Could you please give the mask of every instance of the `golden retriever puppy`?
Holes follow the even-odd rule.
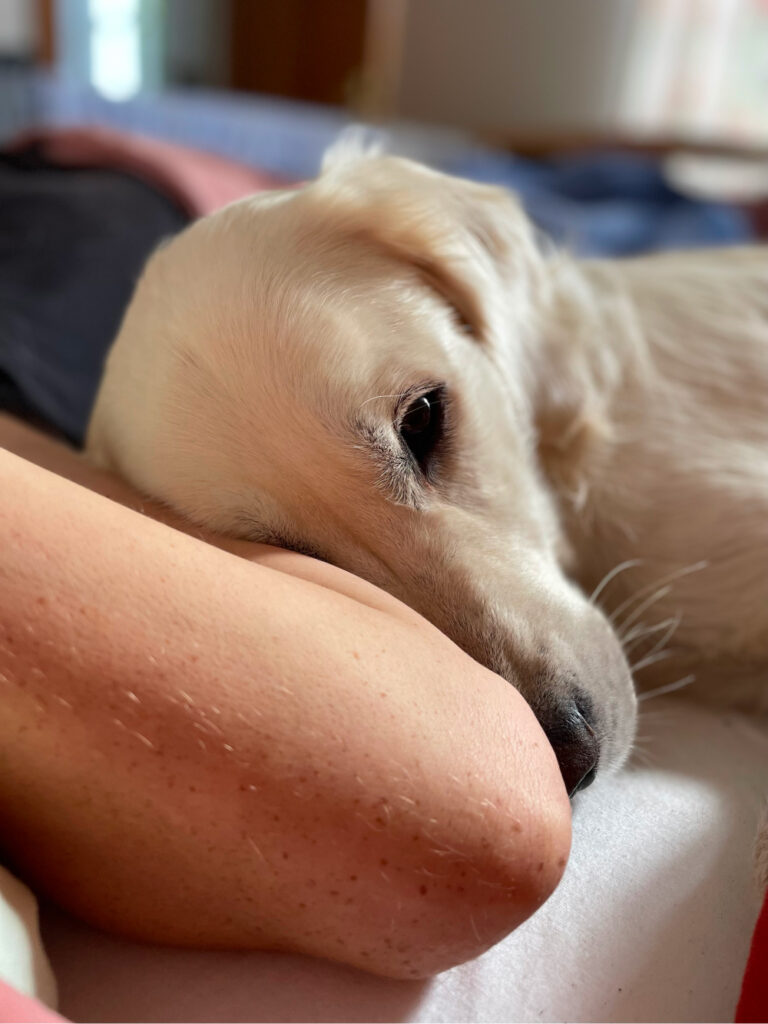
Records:
[[[301,190],[255,195],[194,224],[150,259],[107,363],[87,438],[91,457],[208,528],[309,552],[369,579],[421,612],[470,654],[514,684],[533,706],[557,754],[569,793],[624,762],[635,732],[635,695],[624,644],[649,665],[674,624],[687,662],[759,664],[768,657],[768,255],[759,249],[589,263],[541,250],[518,203],[506,192],[442,175],[412,162],[341,146],[331,154],[320,177]],[[611,599],[611,617],[588,595]]]

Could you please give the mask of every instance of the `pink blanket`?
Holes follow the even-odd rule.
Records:
[[[212,154],[172,143],[98,127],[81,127],[69,129],[46,129],[33,132],[16,139],[13,148],[22,148],[32,145],[38,146],[44,157],[61,166],[105,168],[124,171],[142,179],[169,195],[195,218],[254,192],[287,186],[288,182],[270,174]]]
[[[58,1022],[66,1020],[35,999],[22,994],[0,979],[0,1022],[16,1022],[16,1024],[25,1024],[37,1022],[44,1024],[48,1022]]]

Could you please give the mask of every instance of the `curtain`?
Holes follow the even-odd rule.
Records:
[[[765,145],[768,141],[768,0],[637,0],[628,36],[619,102],[619,118],[626,126],[642,132]]]

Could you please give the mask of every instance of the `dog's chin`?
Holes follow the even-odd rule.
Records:
[[[600,697],[604,724],[602,767],[601,775],[611,774],[620,770],[630,758],[636,737],[638,710],[637,696],[631,672],[622,651],[617,656],[621,663],[613,682]]]
[[[637,720],[637,700],[629,671],[627,671],[626,688],[620,700],[616,702],[616,710],[612,716],[611,724],[607,728],[603,743],[600,772],[601,776],[609,775],[617,772],[625,766],[631,756],[636,736]]]
[[[556,718],[554,722],[546,715],[538,717],[543,728],[554,749],[569,796],[573,798],[595,782],[618,772],[626,763],[631,754],[636,728],[636,700],[628,677],[626,686],[605,701],[591,700],[587,690],[583,699],[577,699],[575,717],[572,712],[565,730]]]
[[[622,672],[616,676],[611,684],[601,688],[594,698],[596,710],[595,715],[595,728],[600,740],[600,751],[599,762],[596,773],[596,778],[601,780],[616,773],[625,766],[631,755],[636,736],[637,720],[637,699],[629,668],[627,665]]]
[[[567,791],[571,796],[587,787],[597,779],[617,772],[626,762],[631,753],[637,723],[637,701],[629,668],[620,646],[612,632],[601,628],[593,636],[593,643],[585,645],[581,656],[566,648],[557,649],[554,641],[549,650],[539,649],[535,655],[521,656],[519,646],[513,641],[496,648],[485,664],[514,685],[530,705],[555,752]]]

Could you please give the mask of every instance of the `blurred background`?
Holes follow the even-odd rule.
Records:
[[[114,102],[185,86],[272,95],[347,108],[364,117],[398,117],[441,123],[484,133],[510,144],[539,148],[594,135],[686,140],[726,146],[768,147],[768,0],[0,0],[0,59],[4,67],[48,68],[61,82],[90,88]],[[2,97],[6,126],[11,127],[6,97]]]
[[[260,188],[305,180],[317,174],[323,152],[349,123],[368,123],[391,150],[453,173],[515,189],[539,230],[584,256],[621,256],[661,249],[741,243],[768,236],[768,0],[0,0],[0,407],[44,411],[46,422],[77,442],[82,436],[103,360],[143,262],[158,240],[219,205]],[[35,290],[29,284],[44,267],[47,275]],[[103,305],[100,321],[94,314],[93,294]]]
[[[768,0],[0,0],[0,142],[31,126],[106,123],[199,146],[294,178],[313,175],[322,149],[349,119],[395,126],[393,148],[442,165],[467,142],[535,158],[598,147],[663,154],[668,180],[694,195],[758,204],[768,193]],[[463,172],[477,172],[472,159]]]

